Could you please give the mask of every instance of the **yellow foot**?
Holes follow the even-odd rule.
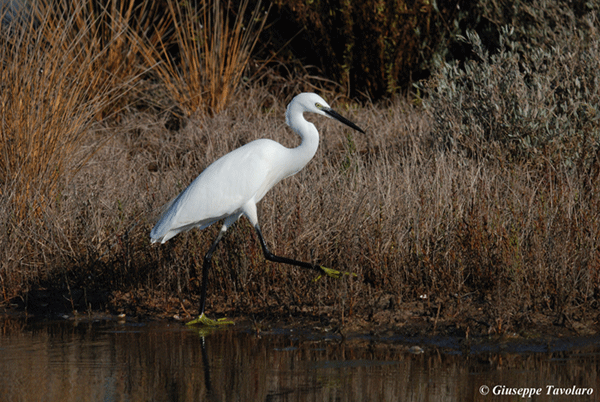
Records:
[[[213,320],[209,318],[203,313],[198,317],[198,318],[187,323],[185,324],[189,326],[198,324],[202,324],[208,326],[214,326],[223,325],[234,324],[234,322],[225,318],[221,318],[217,320]]]
[[[357,274],[349,272],[343,271],[339,271],[322,266],[320,266],[320,269],[328,276],[338,279],[343,275],[354,276],[356,278]],[[316,282],[316,281],[320,279],[323,275],[319,275],[314,281]]]

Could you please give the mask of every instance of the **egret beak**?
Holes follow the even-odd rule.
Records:
[[[324,108],[321,110],[331,117],[348,126],[364,134],[365,134],[365,131],[360,128],[355,124],[349,120],[342,116],[332,109],[330,108]]]

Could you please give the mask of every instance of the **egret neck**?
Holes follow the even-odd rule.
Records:
[[[286,166],[287,176],[295,174],[303,168],[314,156],[318,148],[319,142],[319,134],[317,129],[314,124],[306,120],[303,115],[304,109],[302,104],[292,102],[288,105],[286,113],[286,123],[295,133],[299,135],[302,141],[300,145],[294,148],[290,149],[290,156],[288,159],[288,166]]]

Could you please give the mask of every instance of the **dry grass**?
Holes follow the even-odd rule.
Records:
[[[20,25],[18,20],[12,27],[3,27],[0,51],[2,62],[0,73],[0,108],[2,140],[0,144],[0,195],[3,207],[2,241],[6,264],[1,275],[5,297],[18,291],[25,278],[37,277],[38,269],[47,264],[46,255],[51,249],[61,254],[67,244],[59,243],[58,239],[66,240],[63,233],[45,232],[45,226],[56,217],[52,215],[52,208],[61,203],[64,186],[92,156],[107,138],[90,139],[95,126],[109,110],[113,115],[117,109],[116,102],[132,88],[132,83],[139,70],[126,72],[121,68],[127,59],[120,60],[108,51],[114,46],[120,49],[125,31],[121,25],[115,27],[111,37],[103,38],[103,45],[95,44],[97,21],[106,15],[86,15],[83,6],[75,10],[49,7],[46,3],[40,3],[40,7],[32,11],[34,18]],[[58,235],[56,241],[49,234]]]
[[[152,2],[136,2],[135,0],[99,2],[88,0],[81,2],[75,2],[68,0],[44,0],[36,4],[32,11],[35,18],[43,23],[37,28],[46,43],[50,44],[57,52],[61,52],[82,70],[78,76],[81,86],[86,88],[89,93],[93,94],[106,92],[106,85],[113,85],[113,96],[105,98],[105,107],[97,120],[111,116],[127,103],[123,92],[130,93],[136,89],[136,85],[149,68],[144,62],[143,54],[148,47],[156,47],[167,33],[171,21],[168,14],[164,14],[159,4]],[[115,93],[123,101],[116,105]],[[56,41],[56,32],[60,32],[63,38]]]
[[[265,262],[251,226],[242,218],[225,237],[213,257],[208,311],[294,313],[321,313],[342,321],[349,316],[398,329],[417,319],[427,323],[429,330],[444,326],[482,333],[515,332],[539,323],[539,316],[582,333],[596,332],[598,299],[600,292],[600,246],[598,121],[592,112],[599,92],[583,60],[599,60],[598,39],[564,37],[561,46],[574,51],[572,57],[542,57],[546,70],[523,74],[530,66],[510,51],[471,64],[468,76],[449,65],[435,77],[439,90],[420,101],[424,108],[402,99],[361,107],[332,100],[331,104],[369,132],[364,137],[331,120],[313,117],[321,133],[321,145],[315,157],[304,170],[275,187],[258,206],[263,233],[275,253],[357,273],[357,278],[313,281],[314,273]],[[105,107],[105,96],[85,92],[69,72],[88,71],[85,66],[72,70],[74,59],[51,52],[62,47],[45,47],[42,53],[34,40],[29,47],[4,45],[10,63],[3,64],[3,134],[0,286],[5,302],[31,297],[30,286],[48,286],[60,291],[73,309],[117,309],[120,300],[110,301],[110,296],[130,300],[128,313],[140,306],[152,311],[156,297],[147,300],[139,295],[179,296],[190,311],[198,290],[197,271],[218,227],[183,234],[161,246],[150,246],[148,236],[162,205],[189,184],[210,162],[253,139],[268,137],[294,147],[299,139],[283,124],[287,100],[273,96],[268,88],[249,85],[241,90],[243,95],[219,112],[194,114],[181,128],[169,130],[166,118],[158,114],[124,113],[118,123],[92,125],[96,111]],[[561,92],[543,74],[557,77]],[[506,77],[513,77],[514,86],[506,86]]]
[[[173,43],[160,42],[160,46],[151,45],[146,48],[146,57],[149,65],[156,65],[155,71],[165,86],[173,101],[189,116],[198,113],[218,113],[228,106],[241,82],[243,75],[266,19],[266,14],[262,15],[261,1],[254,4],[254,10],[247,17],[248,0],[241,1],[232,22],[229,11],[219,0],[186,2],[167,0],[170,19],[175,22],[174,26]]]
[[[260,204],[259,215],[266,239],[275,252],[358,273],[358,279],[312,281],[314,273],[265,262],[251,226],[243,218],[233,227],[215,253],[210,289],[209,310],[233,309],[244,312],[277,311],[287,312],[316,311],[328,306],[340,314],[387,321],[376,323],[401,327],[403,323],[379,314],[389,308],[403,310],[418,302],[421,319],[436,319],[436,326],[454,323],[492,333],[520,330],[534,323],[538,314],[575,326],[588,320],[597,305],[600,227],[597,197],[581,198],[585,186],[568,169],[543,171],[529,165],[505,166],[496,162],[468,160],[453,153],[431,152],[431,124],[427,115],[399,99],[390,105],[346,110],[345,114],[364,125],[370,134],[363,138],[332,121],[316,118],[323,140],[315,158],[302,172],[275,187]],[[141,288],[194,299],[199,289],[195,274],[218,227],[183,234],[162,246],[149,246],[148,235],[162,204],[181,190],[214,159],[255,138],[272,137],[291,147],[299,140],[283,125],[284,102],[276,102],[267,113],[255,113],[263,103],[272,103],[269,93],[260,88],[251,90],[244,103],[239,102],[216,116],[190,120],[184,129],[175,133],[164,129],[164,122],[150,115],[133,118],[118,129],[123,131],[94,156],[65,190],[48,231],[61,232],[64,240],[56,240],[67,270],[48,269],[48,278],[76,289],[106,288],[123,293]],[[380,299],[391,296],[389,307],[380,308]],[[39,251],[52,261],[55,252]]]
[[[85,29],[74,35],[75,28],[67,23],[63,26],[54,26],[52,17],[40,15],[38,26],[34,27],[32,23],[24,29],[15,30],[9,35],[3,37],[0,56],[2,60],[0,102],[2,121],[2,139],[0,155],[0,177],[4,202],[12,207],[11,214],[18,222],[32,215],[39,218],[46,208],[60,192],[59,184],[66,172],[75,173],[93,151],[94,147],[85,149],[82,142],[100,112],[121,95],[121,87],[109,78],[99,82],[92,70],[103,56],[102,52],[82,54],[79,47],[87,40],[87,33]],[[50,29],[53,33],[52,44],[44,40]]]

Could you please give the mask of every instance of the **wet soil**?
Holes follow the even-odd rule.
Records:
[[[398,337],[452,337],[469,342],[506,340],[557,339],[571,337],[588,337],[600,334],[600,326],[597,314],[586,314],[595,318],[584,320],[562,314],[537,312],[528,314],[526,320],[508,325],[490,318],[485,306],[474,303],[461,305],[460,312],[446,306],[442,301],[431,302],[427,300],[402,303],[395,303],[392,295],[382,295],[375,301],[366,301],[361,308],[358,302],[353,308],[341,311],[331,306],[309,306],[273,303],[266,307],[244,304],[213,295],[208,301],[207,314],[212,319],[224,317],[234,320],[236,324],[250,328],[259,332],[272,328],[312,330],[329,333],[342,338],[365,336],[382,339]],[[184,323],[194,318],[197,313],[198,297],[183,298],[157,291],[142,290],[126,292],[104,290],[56,289],[40,284],[22,296],[0,305],[0,313],[36,320],[78,320],[123,319],[141,321],[175,321]]]

